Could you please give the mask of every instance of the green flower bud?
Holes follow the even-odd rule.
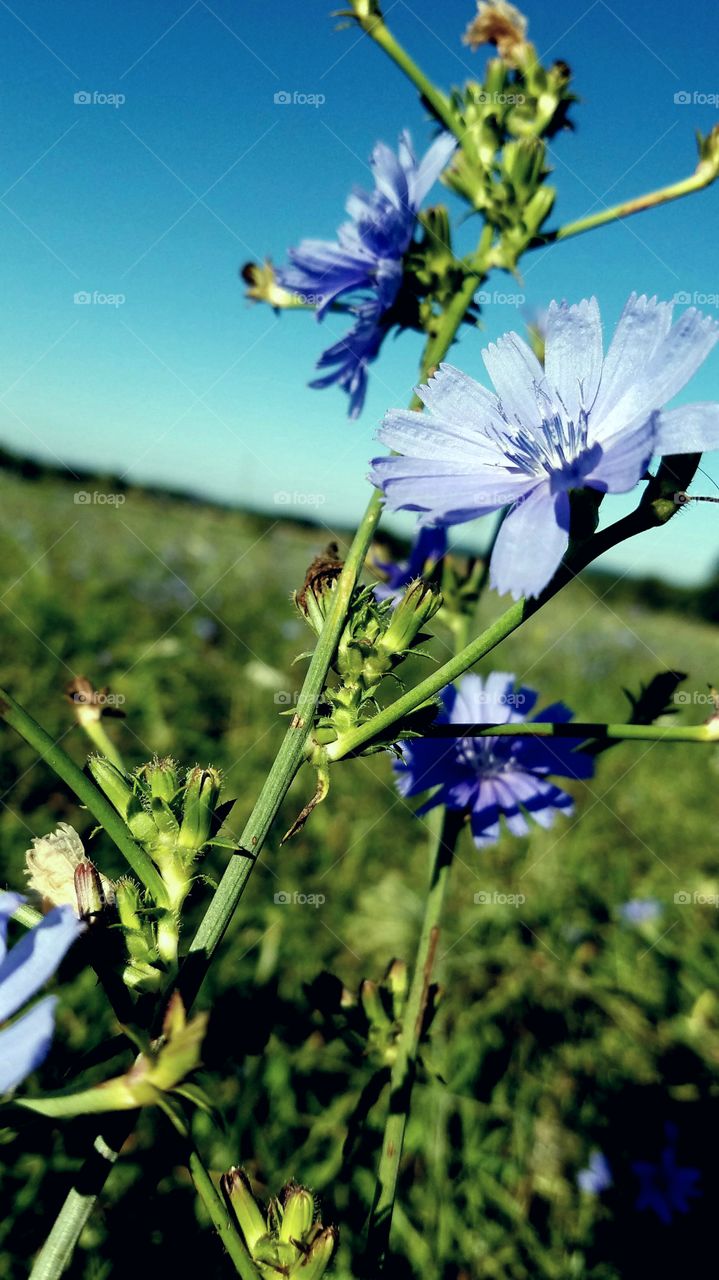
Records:
[[[267,1235],[267,1225],[253,1194],[248,1177],[241,1168],[233,1167],[221,1178],[221,1188],[226,1201],[234,1214],[248,1249],[253,1256],[258,1243]]]
[[[150,965],[156,957],[155,941],[151,921],[141,913],[141,897],[139,888],[135,882],[127,878],[122,878],[115,884],[115,897],[121,925],[123,929],[128,953],[132,959],[143,965]]]
[[[137,771],[139,777],[149,785],[151,797],[161,799],[169,803],[174,797],[180,787],[177,762],[169,757],[160,758],[156,757],[152,761],[145,764]]]
[[[315,1210],[314,1197],[308,1189],[291,1182],[283,1191],[284,1210],[279,1232],[280,1241],[302,1242],[310,1231],[313,1223]]]
[[[439,610],[443,602],[441,593],[420,578],[408,586],[403,597],[393,611],[389,625],[381,639],[378,647],[385,652],[400,654],[407,652],[417,639],[421,630]]]
[[[188,772],[183,804],[183,814],[177,842],[180,849],[197,853],[206,843],[210,835],[211,825],[221,788],[221,773],[215,768],[198,766]]]
[[[289,1273],[290,1280],[321,1280],[330,1264],[338,1243],[339,1235],[335,1227],[331,1226],[322,1230],[305,1254],[294,1265]]]
[[[157,838],[157,828],[151,816],[143,807],[130,778],[103,756],[96,755],[90,757],[88,761],[89,770],[97,784],[125,820],[134,837],[142,843],[151,845]]]
[[[400,1018],[405,1004],[409,987],[409,978],[407,964],[401,960],[394,960],[389,967],[384,982],[391,994],[393,1003],[393,1011],[396,1018]]]
[[[391,1022],[383,1003],[377,983],[369,979],[365,979],[362,983],[360,989],[360,999],[364,1013],[371,1027],[384,1031],[389,1031]]]

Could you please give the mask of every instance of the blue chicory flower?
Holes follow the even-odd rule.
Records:
[[[587,1166],[577,1173],[577,1182],[581,1190],[589,1194],[597,1195],[610,1188],[613,1183],[610,1165],[605,1155],[599,1151],[595,1151],[590,1156]]]
[[[390,409],[378,434],[383,443],[405,456],[375,459],[371,478],[384,492],[388,508],[417,510],[425,523],[460,523],[507,506],[511,507],[496,541],[491,564],[491,583],[500,593],[511,592],[514,597],[538,595],[554,575],[566,551],[569,537],[570,490],[587,487],[606,493],[628,492],[642,479],[652,455],[694,453],[719,448],[719,403],[701,403],[664,411],[664,406],[685,386],[719,339],[719,323],[690,307],[673,326],[671,305],[631,294],[605,357],[597,299],[569,306],[552,302],[547,314],[545,367],[518,334],[509,333],[483,351],[484,364],[495,388],[494,394],[454,367],[445,364],[419,393],[429,414]]]
[[[67,950],[85,928],[70,906],[57,907],[24,935],[11,950],[7,950],[7,927],[11,916],[25,899],[17,893],[2,891],[0,895],[0,1024],[4,1023],[35,995],[56,970]],[[44,1060],[51,1043],[54,1025],[55,997],[45,997],[18,1018],[0,1030],[0,1096],[13,1089]]]
[[[431,572],[447,552],[447,538],[446,529],[442,527],[424,526],[420,530],[410,550],[409,558],[403,562],[375,562],[375,568],[386,575],[386,580],[374,586],[374,593],[377,600],[392,599],[399,600],[407,586],[417,579]]]
[[[660,917],[663,911],[663,904],[658,899],[631,899],[619,907],[619,915],[624,922],[637,925],[654,921]]]
[[[318,363],[319,369],[335,366],[333,371],[309,384],[318,388],[337,382],[350,396],[350,418],[358,416],[365,398],[368,364],[376,357],[387,330],[385,319],[398,294],[402,280],[404,256],[412,240],[420,205],[447,163],[457,144],[451,133],[441,133],[418,163],[407,130],[400,135],[397,155],[383,143],[378,143],[370,160],[376,187],[371,193],[355,188],[345,206],[350,219],[339,228],[336,241],[306,239],[289,252],[290,264],[277,272],[278,283],[288,290],[318,298],[317,315],[320,321],[333,302],[342,297],[349,300],[357,321],[347,336],[325,351]]]
[[[585,780],[593,774],[594,760],[577,749],[571,740],[487,736],[483,737],[447,739],[417,738],[401,743],[403,760],[394,762],[397,788],[405,798],[436,787],[431,796],[417,811],[419,816],[438,804],[469,813],[473,838],[478,849],[494,843],[499,837],[501,816],[512,834],[520,837],[530,832],[528,817],[546,829],[552,826],[558,812],[569,814],[573,808],[573,798],[549,780],[549,774]],[[442,693],[443,710],[437,718],[439,723],[520,723],[527,719],[539,696],[526,686],[516,688],[514,675],[495,672],[484,678],[472,674],[465,676],[459,686],[449,685]],[[551,704],[533,719],[561,723],[571,720],[572,713],[563,703]]]
[[[701,1175],[699,1170],[686,1166],[678,1166],[676,1158],[676,1148],[678,1133],[676,1125],[667,1125],[665,1130],[667,1141],[658,1163],[644,1162],[633,1163],[632,1167],[640,1182],[640,1189],[636,1204],[637,1210],[652,1210],[666,1226],[670,1224],[676,1212],[684,1214],[689,1211],[688,1199],[700,1197],[702,1193],[696,1185]]]

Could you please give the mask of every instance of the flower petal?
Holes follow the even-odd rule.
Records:
[[[467,468],[475,464],[495,467],[511,478],[505,458],[498,444],[479,433],[474,433],[469,425],[460,426],[442,418],[411,410],[389,410],[386,415],[377,433],[377,439],[399,453],[426,458],[456,459]]]
[[[424,198],[441,174],[458,145],[457,140],[449,131],[443,131],[429,147],[410,181],[410,197],[413,209],[418,210]]]
[[[472,378],[450,364],[443,363],[427,383],[416,388],[416,392],[431,414],[458,428],[466,435],[476,435],[480,438],[485,438],[490,430],[504,434],[507,430],[507,424],[502,415],[497,397]]]
[[[534,481],[523,477],[515,481],[499,468],[479,470],[456,461],[430,460],[400,456],[374,459],[370,476],[372,483],[383,489],[388,510],[408,509],[427,513],[427,523],[461,523],[492,512],[515,501],[519,495],[530,488]]]
[[[56,997],[47,997],[35,1005],[32,1009],[0,1032],[0,1095],[11,1091],[28,1075],[42,1063],[50,1047],[54,1029],[54,1010],[56,1003]]]
[[[73,909],[68,906],[62,906],[54,909],[37,925],[26,933],[5,957],[0,965],[0,1023],[13,1015],[53,974],[70,946],[83,931],[85,926],[77,918]]]
[[[719,403],[696,403],[658,414],[655,451],[661,455],[670,454],[698,453],[719,449]]]
[[[496,541],[490,566],[492,586],[501,594],[511,592],[514,598],[537,596],[550,581],[562,560],[568,544],[569,534],[569,498],[565,491],[552,496],[548,484],[542,483],[517,502],[503,522]]]
[[[592,442],[603,439],[601,423],[615,404],[627,390],[644,372],[655,350],[668,333],[671,325],[672,305],[632,293],[625,306],[612,339],[603,365],[601,381],[592,416],[600,424],[597,433],[592,436]]]
[[[482,352],[483,361],[495,388],[505,414],[513,424],[517,422],[526,428],[540,425],[541,417],[536,391],[545,381],[544,371],[535,354],[518,334],[511,332],[492,344]]]
[[[589,411],[594,403],[602,374],[603,353],[601,319],[596,297],[573,305],[551,303],[547,315],[545,370],[549,395],[556,391],[570,418],[577,423],[581,407]]]
[[[657,414],[653,414],[640,427],[621,435],[605,450],[591,471],[584,476],[584,484],[603,492],[620,493],[629,491],[640,481],[646,470],[655,448]]]

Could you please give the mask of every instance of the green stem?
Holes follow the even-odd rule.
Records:
[[[158,905],[165,905],[167,896],[161,877],[145,850],[135,842],[120,815],[86,775],[38,723],[4,690],[0,688],[0,717],[32,746],[37,753],[72,790],[104,829]]]
[[[432,980],[440,931],[440,921],[456,844],[463,824],[462,816],[454,811],[444,811],[434,850],[429,885],[411,985],[395,1061],[392,1067],[387,1119],[385,1125],[374,1200],[368,1229],[367,1256],[370,1273],[374,1267],[381,1270],[388,1248],[399,1171],[417,1064],[418,1053]]]
[[[31,1280],[57,1280],[69,1265],[78,1239],[88,1220],[96,1202],[96,1195],[91,1191],[87,1193],[73,1187],[66,1198],[61,1212],[56,1219],[46,1240],[32,1267]],[[89,1182],[103,1184],[117,1159],[122,1145],[127,1135],[128,1123],[127,1116],[110,1117],[108,1123],[108,1138],[100,1135],[95,1139],[91,1156],[83,1164],[83,1175]],[[119,1125],[119,1137],[115,1138],[113,1131]]]
[[[120,752],[106,731],[101,720],[82,720],[78,722],[97,752],[107,758],[119,769],[125,774],[127,771]]]
[[[664,458],[656,479],[652,480],[636,510],[595,535],[575,550],[560,568],[552,581],[539,596],[531,600],[520,598],[477,637],[412,689],[363,724],[343,734],[326,748],[327,759],[333,762],[355,753],[378,737],[386,735],[393,725],[439,694],[443,688],[464,673],[537,612],[591,562],[619,543],[652,527],[665,523],[678,508],[664,493],[666,485],[670,486],[679,458]],[[688,469],[696,466],[695,455],[686,455],[685,463]]]
[[[259,1280],[259,1274],[231,1217],[225,1202],[215,1186],[196,1149],[191,1151],[188,1163],[194,1185],[221,1240],[234,1266],[236,1273],[244,1280]]]
[[[719,742],[719,718],[708,723],[692,726],[662,726],[654,724],[647,725],[628,723],[621,724],[586,722],[555,723],[547,722],[487,724],[483,723],[469,723],[435,724],[422,731],[422,736],[428,738],[448,738],[494,736],[557,738],[584,740],[590,738],[605,742],[616,742],[626,740],[684,742],[710,744]]]
[[[709,186],[716,179],[716,171],[710,164],[701,162],[693,174],[686,178],[656,190],[623,202],[569,223],[553,231],[538,235],[530,244],[530,248],[540,247],[570,238],[611,222],[625,218],[648,209],[654,208]]]
[[[307,673],[293,719],[252,812],[239,837],[237,850],[233,853],[215,894],[195,934],[180,973],[179,983],[186,1009],[191,1006],[224,933],[240,901],[264,842],[292,781],[304,761],[306,743],[313,725],[317,699],[324,685],[354,589],[382,510],[382,495],[375,490],[357,531],[335,590],[333,603]],[[421,368],[421,378],[426,377],[433,365],[442,359],[452,344],[481,278],[478,267],[476,272],[468,276],[446,313],[434,338],[427,346]],[[75,1243],[84,1223],[76,1214],[76,1192],[71,1190],[52,1228]],[[98,1174],[93,1167],[82,1169],[79,1181],[93,1188],[89,1200],[94,1204],[110,1168]],[[57,1280],[62,1270],[43,1272],[40,1280]],[[231,831],[239,809],[239,803],[229,815],[226,826]],[[411,407],[420,407],[420,401],[414,395]],[[125,1119],[127,1134],[132,1124]],[[34,1271],[30,1280],[39,1280]]]
[[[449,100],[429,79],[394,37],[379,14],[358,12],[358,6],[354,5],[355,17],[362,29],[390,58],[414,85],[423,99],[431,108],[435,115],[449,131],[458,136],[459,123],[452,110]]]

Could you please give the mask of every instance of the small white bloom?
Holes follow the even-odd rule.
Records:
[[[75,889],[75,871],[81,863],[88,861],[81,839],[73,827],[66,823],[60,823],[55,831],[45,836],[33,838],[31,848],[26,851],[26,874],[30,888],[40,895],[47,906],[71,905],[77,914],[77,899]],[[109,904],[114,901],[113,885],[105,876],[99,875],[105,899]]]

